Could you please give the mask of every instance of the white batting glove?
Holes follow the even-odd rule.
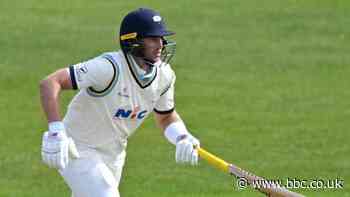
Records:
[[[176,147],[176,162],[179,163],[189,163],[192,165],[197,165],[198,163],[198,152],[196,148],[194,147],[199,147],[200,145],[200,141],[191,135],[183,135],[178,137],[180,138],[177,140]]]
[[[49,127],[49,131],[48,131],[43,134],[41,152],[43,162],[52,168],[63,169],[68,165],[69,159],[69,152],[71,152],[74,157],[79,157],[79,155],[72,139],[67,137],[64,127],[62,122],[53,122],[55,123],[50,123]]]

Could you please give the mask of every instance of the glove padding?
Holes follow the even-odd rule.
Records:
[[[189,163],[192,165],[197,165],[198,163],[198,152],[196,148],[194,147],[198,147],[201,145],[200,144],[199,140],[194,137],[190,135],[186,135],[186,136],[179,140],[176,144],[176,162],[179,163]]]
[[[67,137],[67,136],[64,131],[54,132],[48,131],[43,134],[43,135],[41,151],[42,157],[43,162],[52,168],[63,169],[68,165],[69,159],[69,152],[71,153],[74,158],[78,158],[79,156],[74,143],[72,139]]]

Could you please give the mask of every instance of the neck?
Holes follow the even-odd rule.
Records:
[[[144,59],[139,57],[135,57],[136,64],[137,63],[140,67],[140,68],[146,71],[149,69],[149,65],[147,65],[144,61]]]

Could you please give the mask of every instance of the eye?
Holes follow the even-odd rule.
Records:
[[[162,39],[159,37],[152,37],[152,41],[157,42],[158,42]]]

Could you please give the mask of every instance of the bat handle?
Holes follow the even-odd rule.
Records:
[[[227,173],[230,173],[229,168],[229,166],[230,164],[223,160],[210,153],[204,149],[200,147],[196,147],[197,150],[199,155],[202,159],[204,159],[210,163],[212,165]]]

